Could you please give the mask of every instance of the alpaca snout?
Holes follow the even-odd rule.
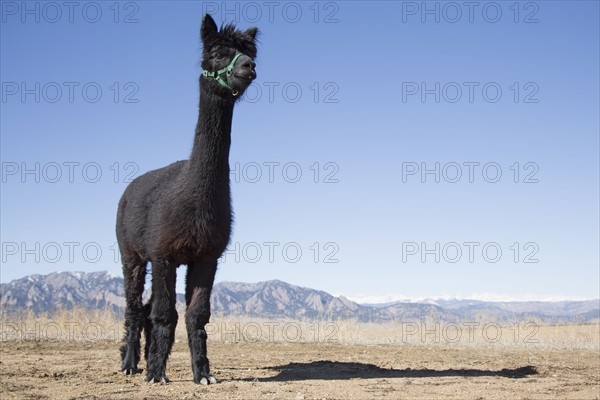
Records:
[[[257,75],[255,69],[256,65],[252,58],[245,55],[242,55],[237,65],[239,69],[235,75],[239,78],[243,79],[252,80],[256,79]]]
[[[235,76],[242,79],[251,81],[255,79],[256,79],[257,74],[256,74],[255,70],[251,69],[244,69],[238,73],[235,74]]]
[[[247,61],[242,64],[242,67],[249,69],[253,71],[255,70],[256,64],[251,60],[253,59],[248,59]]]

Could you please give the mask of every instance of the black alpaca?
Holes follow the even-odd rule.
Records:
[[[166,167],[146,173],[133,181],[126,189],[119,203],[116,230],[123,266],[126,302],[124,343],[121,348],[122,370],[126,375],[142,372],[137,367],[140,357],[140,333],[144,329],[146,340],[147,381],[167,383],[166,364],[172,347],[178,316],[175,308],[176,298],[176,267],[187,264],[186,287],[186,327],[191,354],[194,382],[204,384],[217,382],[210,373],[206,345],[207,335],[205,329],[210,317],[210,297],[219,258],[229,243],[232,222],[228,162],[231,140],[231,127],[234,104],[256,76],[254,59],[256,55],[256,28],[240,31],[230,24],[218,30],[214,21],[208,14],[202,20],[201,37],[203,44],[202,68],[206,71],[200,78],[200,105],[192,153],[189,160],[176,162]],[[148,260],[152,266],[152,293],[149,302],[143,307],[142,297]]]

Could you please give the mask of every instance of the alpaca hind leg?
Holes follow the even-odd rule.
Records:
[[[205,328],[210,318],[210,298],[217,265],[216,261],[208,263],[198,263],[189,265],[186,278],[186,303],[187,307],[185,316],[189,347],[191,352],[194,382],[200,384],[212,384],[216,383],[216,379],[210,374],[209,361],[207,355],[207,334]]]
[[[121,350],[121,356],[122,362],[121,371],[126,375],[139,373],[142,371],[137,368],[140,357],[140,337],[143,324],[142,294],[144,289],[146,270],[146,263],[139,262],[128,264],[123,265],[123,270],[126,302],[125,321],[125,333]]]
[[[176,266],[167,262],[152,262],[152,294],[151,309],[149,315],[148,321],[151,325],[151,331],[149,335],[150,340],[147,349],[147,375],[146,380],[149,382],[156,382],[167,383],[166,370],[167,360],[174,342],[175,330],[178,318],[175,306],[176,298],[175,286],[176,282]]]

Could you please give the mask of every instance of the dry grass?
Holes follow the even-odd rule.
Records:
[[[514,348],[583,349],[600,350],[600,324],[547,325],[534,322],[523,322],[506,325],[490,322],[464,322],[456,324],[443,324],[432,321],[424,323],[415,322],[364,323],[353,320],[327,321],[310,321],[276,320],[235,317],[225,317],[216,315],[207,327],[209,341],[220,343],[333,343],[345,345],[358,344],[372,345],[382,344],[418,346],[429,346]],[[102,340],[121,341],[124,324],[109,310],[88,312],[81,310],[64,311],[51,315],[35,316],[31,313],[11,316],[3,315],[0,321],[0,338],[1,342],[20,341],[95,341]],[[184,320],[180,317],[175,340],[185,342],[186,336]]]
[[[100,310],[88,311],[80,309],[62,310],[51,315],[45,314],[36,315],[32,312],[27,313],[11,314],[3,313],[1,318],[0,341],[51,341],[55,340],[62,341],[84,341],[113,340],[117,341],[121,339],[123,330],[123,321],[118,319],[111,310]]]
[[[482,347],[576,349],[600,349],[600,324],[549,325],[530,322],[515,323],[511,325],[502,325],[492,322],[465,322],[454,324],[407,322],[365,323],[352,320],[326,321],[303,321],[216,317],[207,329],[210,340],[223,343],[234,342],[272,342],[335,343],[347,345],[356,344],[378,345],[383,344],[401,345],[450,346],[462,347],[469,346]],[[178,326],[178,337],[185,338],[185,327]]]

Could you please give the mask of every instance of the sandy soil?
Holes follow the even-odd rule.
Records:
[[[190,359],[186,342],[176,343],[168,365],[168,374],[171,384],[145,384],[143,375],[125,376],[118,372],[119,363],[118,342],[43,342],[2,342],[0,393],[2,399],[185,399],[208,398],[321,399],[389,399],[408,398],[421,399],[450,398],[473,399],[600,399],[600,354],[595,350],[536,350],[501,348],[458,348],[435,346],[364,345],[268,343],[214,343],[209,347],[213,372],[219,381],[217,385],[205,386],[195,385],[191,379]]]

